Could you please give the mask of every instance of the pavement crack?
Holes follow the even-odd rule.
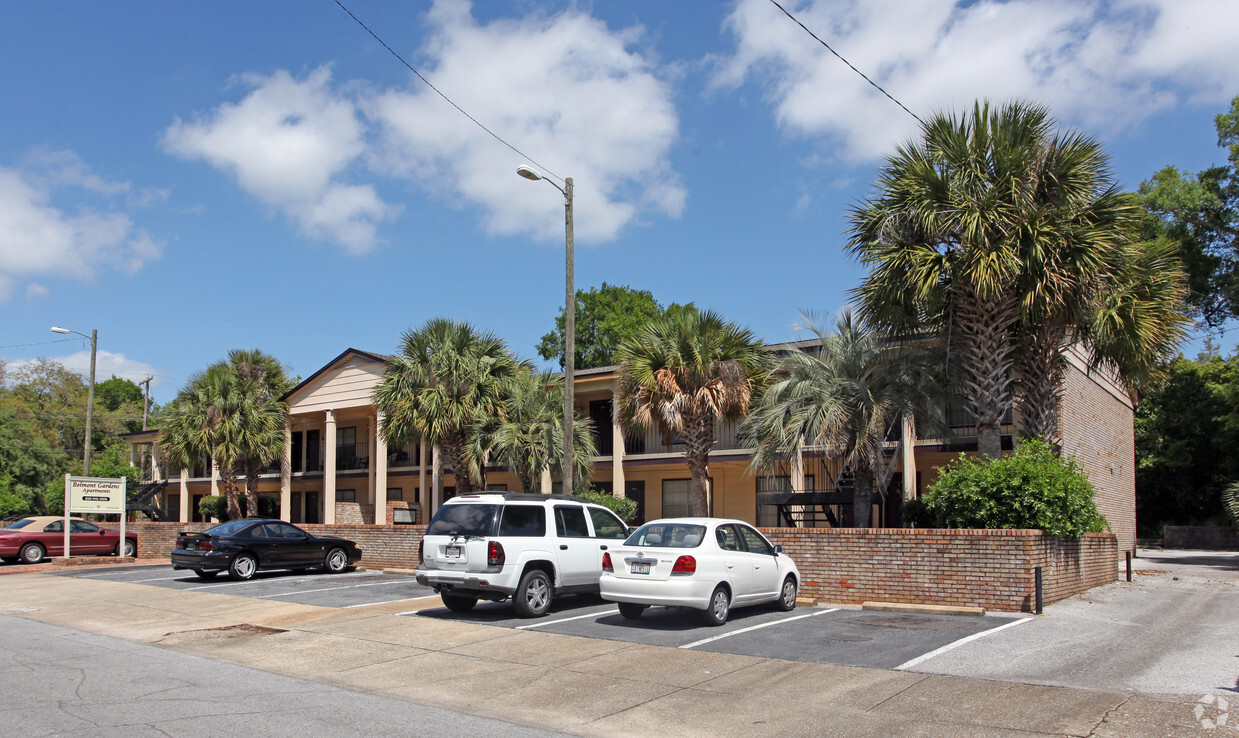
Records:
[[[875,710],[879,707],[925,681],[932,676],[927,674],[901,689],[875,704],[865,710],[866,714]]]
[[[1115,714],[1131,700],[1134,695],[1127,694],[1124,699],[1112,708],[1106,711],[1101,718],[1092,727],[1087,735],[1091,736],[1095,734],[1098,728],[1107,721],[1112,714]]]

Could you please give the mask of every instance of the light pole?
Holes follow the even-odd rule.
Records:
[[[564,394],[564,443],[562,465],[563,478],[562,492],[567,495],[573,494],[574,452],[573,448],[574,408],[575,321],[574,256],[573,212],[573,180],[570,176],[564,180],[565,187],[561,188],[551,180],[545,180],[561,192],[565,199],[566,257],[565,299]],[[544,179],[541,173],[526,165],[519,165],[516,172],[524,178],[535,181]]]
[[[86,414],[85,434],[83,460],[83,476],[89,476],[90,470],[91,439],[93,412],[93,402],[95,383],[97,344],[97,329],[93,329],[90,335],[60,327],[53,326],[50,331],[60,334],[76,334],[91,340],[91,359],[89,380],[88,399]]]

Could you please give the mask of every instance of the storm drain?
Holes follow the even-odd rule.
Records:
[[[842,621],[847,623],[874,627],[929,630],[955,630],[964,627],[965,623],[945,619],[906,614],[873,614],[871,615],[862,615]]]

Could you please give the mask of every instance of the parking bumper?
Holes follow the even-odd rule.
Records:
[[[227,569],[229,564],[229,556],[217,554],[204,554],[179,551],[175,551],[169,556],[174,570],[189,569],[220,570]]]
[[[664,580],[644,580],[620,578],[604,573],[599,581],[601,597],[609,601],[656,606],[683,607],[705,610],[716,585],[711,581],[689,577],[675,577]]]
[[[488,578],[470,574],[459,574],[437,570],[419,569],[416,572],[416,580],[420,585],[434,588],[437,592],[443,590],[457,590],[481,593],[484,598],[488,594],[511,596],[515,591],[515,587],[505,586],[494,583]]]

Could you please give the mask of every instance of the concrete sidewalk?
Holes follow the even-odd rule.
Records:
[[[440,605],[438,598],[351,609],[334,609],[200,592],[181,592],[141,585],[33,574],[0,577],[0,614],[78,629],[343,688],[535,727],[587,735],[698,735],[999,736],[1040,735],[1155,736],[1220,735],[1206,729],[1194,713],[1195,701],[1160,701],[1146,696],[776,660],[522,631],[396,614]]]

